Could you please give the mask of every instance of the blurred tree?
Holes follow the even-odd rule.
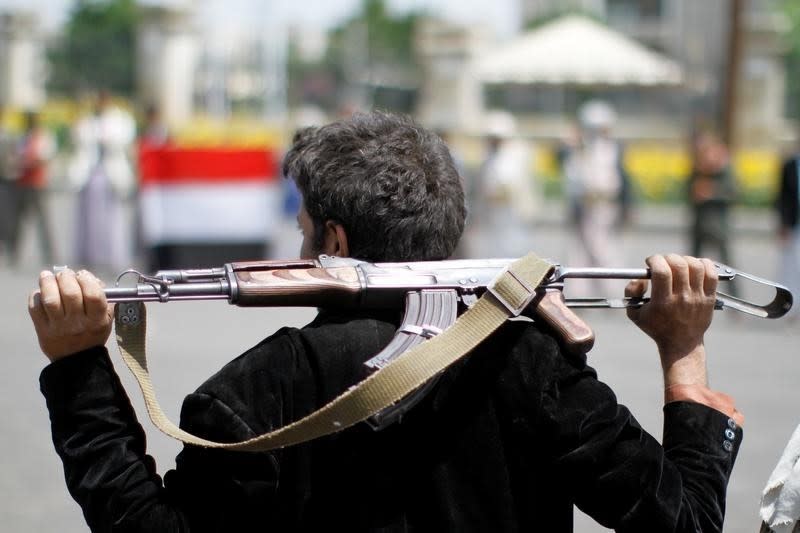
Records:
[[[413,33],[415,24],[421,15],[415,11],[404,15],[393,15],[388,11],[385,0],[362,0],[360,12],[333,30],[332,41],[332,52],[339,55],[338,59],[342,62],[341,52],[352,52],[352,46],[348,46],[354,35],[360,46],[366,45],[361,54],[366,55],[369,64],[386,63],[410,66],[414,64],[413,43]]]
[[[800,70],[800,3],[796,0],[779,0],[782,9],[790,23],[790,30],[786,32],[787,46],[787,52],[785,57],[787,77],[786,112],[788,116],[796,119],[800,119],[800,78],[796,75]]]
[[[48,89],[56,94],[74,96],[85,90],[104,88],[122,96],[132,96],[135,88],[135,36],[138,13],[136,0],[76,0],[61,35],[53,42],[48,51],[50,70]]]
[[[419,75],[414,55],[414,28],[422,13],[417,11],[404,14],[393,14],[387,8],[385,0],[362,0],[359,11],[330,32],[327,50],[324,59],[316,65],[302,64],[290,50],[290,77],[293,87],[292,94],[326,107],[333,105],[356,103],[363,104],[374,103],[376,85],[386,84],[393,88],[403,85],[413,85],[413,81]]]
[[[330,110],[335,108],[336,84],[334,68],[328,63],[324,57],[315,57],[310,59],[301,53],[298,40],[303,38],[301,34],[290,38],[288,50],[287,66],[288,88],[287,92],[289,107],[294,108],[309,104],[325,109]]]
[[[565,4],[561,5],[553,6],[552,11],[525,21],[523,25],[526,32],[537,29],[566,15],[579,15],[588,18],[604,25],[607,25],[607,21],[595,12],[591,10],[581,8],[580,5]]]

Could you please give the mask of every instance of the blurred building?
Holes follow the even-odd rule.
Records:
[[[611,28],[671,57],[683,67],[685,80],[680,90],[652,91],[644,95],[639,91],[616,91],[602,96],[611,101],[620,112],[622,134],[648,138],[647,132],[631,130],[625,119],[626,115],[648,116],[656,109],[658,115],[688,120],[699,111],[716,117],[721,113],[726,89],[724,85],[728,63],[731,0],[547,0],[520,0],[523,19],[528,25],[566,11],[582,12],[604,21]],[[736,106],[739,111],[736,139],[741,143],[775,146],[784,138],[788,129],[784,121],[785,77],[781,40],[788,27],[775,4],[766,0],[748,0],[742,18],[742,57],[739,78],[740,87]],[[658,137],[656,123],[648,128]]]
[[[286,72],[288,32],[276,28],[262,33],[244,32],[230,33],[205,39],[199,53],[194,91],[194,99],[198,110],[218,118],[227,118],[235,112],[262,117],[272,121],[283,121],[287,114]]]
[[[199,35],[193,25],[191,11],[188,7],[142,5],[141,10],[141,19],[137,32],[137,99],[147,106],[154,106],[159,109],[164,121],[171,125],[179,125],[190,119],[194,111],[193,98],[195,87]]]
[[[445,21],[423,17],[415,32],[415,71],[407,71],[386,61],[370,61],[363,29],[354,24],[346,36],[343,81],[321,76],[309,80],[323,87],[315,92],[338,94],[353,102],[415,113],[422,122],[439,128],[476,130],[484,108],[504,107],[518,116],[523,133],[536,138],[562,136],[568,127],[567,119],[587,97],[607,99],[619,112],[618,135],[629,139],[678,140],[685,135],[689,122],[698,111],[719,117],[725,98],[731,0],[518,0],[528,35],[564,12],[584,12],[614,31],[681,65],[682,81],[678,86],[576,87],[555,84],[511,85],[499,92],[480,83],[471,69],[472,62],[503,43],[493,43],[483,27],[461,27]],[[255,34],[237,30],[220,39],[203,33],[197,25],[193,1],[142,4],[141,24],[137,33],[137,102],[159,107],[167,123],[178,126],[199,113],[226,119],[238,111],[280,123],[291,113],[287,91],[287,49],[290,38],[303,56],[324,57],[325,36],[273,28]],[[786,26],[771,0],[748,0],[743,18],[743,57],[740,64],[737,141],[770,149],[785,142],[789,129],[784,120],[785,72],[781,40]],[[46,58],[36,16],[23,10],[0,16],[0,103],[19,108],[39,106],[45,101]]]
[[[482,98],[481,88],[470,69],[470,65],[474,58],[488,48],[489,38],[477,28],[466,28],[433,18],[423,18],[415,32],[415,52],[419,60],[422,72],[416,114],[420,121],[433,127],[447,131],[476,129],[481,118]]]
[[[486,106],[507,108],[519,117],[528,136],[546,138],[560,135],[585,99],[589,98],[605,100],[618,109],[625,122],[627,137],[643,139],[654,137],[667,138],[679,136],[680,127],[673,118],[682,114],[688,100],[683,83],[685,78],[680,63],[605,25],[584,15],[566,14],[530,29],[519,36],[490,50],[475,59],[474,70],[478,79],[483,84]]]

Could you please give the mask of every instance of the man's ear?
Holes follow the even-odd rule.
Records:
[[[343,225],[332,220],[328,220],[325,224],[324,233],[323,253],[328,255],[340,257],[349,257],[349,249],[347,235]]]

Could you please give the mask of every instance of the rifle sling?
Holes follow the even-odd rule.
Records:
[[[122,358],[139,383],[149,417],[162,432],[185,443],[204,447],[246,451],[265,451],[297,444],[340,431],[366,419],[385,408],[397,402],[472,350],[511,316],[517,315],[533,298],[535,290],[552,268],[551,264],[530,253],[510,265],[476,303],[459,317],[453,325],[440,334],[418,345],[343,393],[321,408],[290,424],[244,441],[233,443],[221,443],[200,438],[181,429],[166,416],[157,401],[147,366],[145,346],[146,317],[144,303],[117,304],[115,323],[117,342]]]

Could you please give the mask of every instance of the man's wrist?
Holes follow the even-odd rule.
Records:
[[[675,385],[707,385],[706,355],[704,345],[701,341],[690,348],[660,347],[659,352],[661,358],[665,389]]]
[[[701,404],[716,410],[728,416],[739,426],[743,426],[744,422],[744,415],[736,408],[734,400],[731,396],[721,392],[712,390],[707,385],[673,385],[665,388],[664,397],[664,401],[665,405],[673,402],[683,401]]]

